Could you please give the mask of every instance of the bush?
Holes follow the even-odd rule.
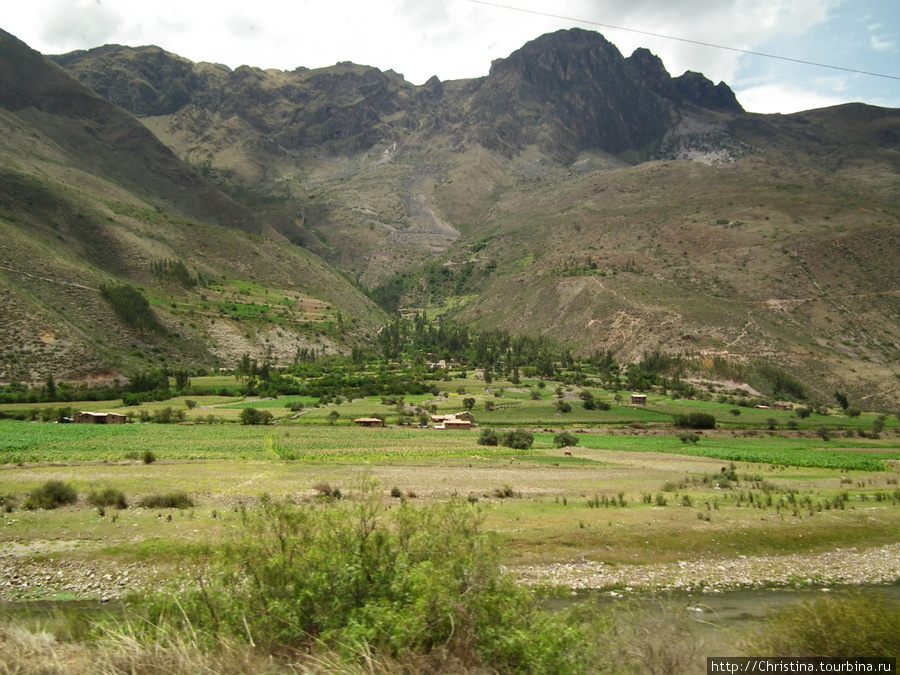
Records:
[[[556,434],[554,437],[554,446],[558,448],[576,446],[578,443],[578,438],[574,435],[568,432],[562,432]]]
[[[533,434],[523,429],[516,429],[505,433],[500,436],[500,443],[502,446],[520,450],[529,450],[533,444],[534,438]]]
[[[186,509],[195,507],[195,503],[187,493],[183,492],[173,492],[165,494],[149,495],[140,500],[139,506],[143,508],[161,508]]]
[[[685,415],[681,414],[675,415],[673,419],[675,426],[697,429],[716,429],[716,421],[714,415],[709,413],[693,412]]]
[[[242,425],[253,425],[268,424],[273,417],[272,413],[267,410],[260,410],[252,407],[250,408],[246,408],[241,411],[240,417]]]
[[[776,613],[767,623],[765,628],[754,636],[745,646],[748,654],[764,654],[778,657],[801,656],[823,656],[838,658],[861,656],[886,657],[900,655],[900,612],[896,611],[895,603],[878,594],[853,591],[842,597],[823,597],[805,601]]]
[[[478,439],[478,444],[484,446],[497,446],[499,443],[499,435],[494,429],[483,428]]]
[[[124,509],[128,507],[126,497],[123,491],[110,487],[108,487],[100,491],[92,491],[88,497],[88,502],[95,506],[102,507],[111,506],[120,509]]]
[[[30,510],[37,509],[54,509],[62,505],[74,504],[77,500],[77,491],[69,484],[56,480],[52,480],[44,483],[42,486],[31,491],[23,504],[23,508]]]
[[[344,663],[333,672],[353,672],[380,663],[418,663],[417,672],[548,672],[559,673],[591,671],[601,639],[588,634],[590,624],[576,620],[574,613],[543,610],[530,591],[517,585],[501,570],[497,545],[481,529],[482,518],[476,508],[460,499],[419,509],[407,502],[386,510],[376,489],[364,487],[353,499],[341,503],[296,505],[269,500],[241,513],[242,525],[202,584],[184,584],[171,595],[161,593],[151,598],[145,630],[169,635],[174,628],[212,642],[223,637],[254,645],[271,653],[298,653],[313,649],[329,652]]]
[[[124,406],[137,406],[141,404],[141,398],[136,394],[129,392],[123,394],[122,401]]]

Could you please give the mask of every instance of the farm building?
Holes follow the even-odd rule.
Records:
[[[354,420],[354,423],[362,427],[384,427],[384,421],[379,418],[371,417],[373,418],[361,418]]]
[[[469,411],[462,411],[464,412],[442,415],[431,415],[431,421],[436,424],[443,423],[449,420],[467,420],[471,422],[474,421],[474,415]]]
[[[642,394],[631,394],[630,399],[630,403],[633,405],[647,405],[647,396]]]
[[[125,415],[114,413],[101,413],[80,411],[75,414],[74,423],[97,424],[124,424],[128,421]]]
[[[471,429],[473,425],[471,420],[453,418],[445,420],[441,426],[437,426],[434,428],[453,429]]]

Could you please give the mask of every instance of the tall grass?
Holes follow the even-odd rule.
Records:
[[[856,590],[843,595],[819,597],[782,610],[773,616],[762,629],[747,641],[744,651],[749,655],[805,657],[823,656],[836,658],[866,656],[877,657],[890,657],[900,655],[900,603],[874,593],[866,593]]]

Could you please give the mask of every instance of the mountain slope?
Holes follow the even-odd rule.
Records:
[[[889,261],[896,255],[900,207],[900,116],[898,112],[857,105],[785,116],[745,114],[725,83],[715,85],[696,72],[671,78],[657,57],[642,49],[625,58],[597,33],[572,29],[540,37],[495,64],[486,78],[412,86],[394,73],[343,63],[330,68],[286,72],[196,64],[154,48],[109,47],[55,58],[83,82],[131,111],[182,160],[196,167],[251,209],[278,223],[279,231],[372,287],[388,282],[404,290],[406,309],[427,308],[481,326],[548,335],[582,352],[610,348],[627,362],[654,348],[746,364],[762,358],[797,375],[823,400],[840,387],[875,405],[897,406],[898,285]]]
[[[341,276],[310,253],[288,243],[263,218],[233,200],[185,166],[132,116],[101,99],[12,36],[0,33],[0,289],[4,318],[0,332],[0,379],[40,380],[52,374],[55,378],[113,378],[158,365],[232,365],[244,352],[290,360],[298,350],[341,351],[354,334],[369,331],[382,321],[380,312]],[[102,295],[101,289],[124,284],[140,287],[160,325],[156,331],[129,324]],[[264,318],[244,327],[240,316],[255,311]]]

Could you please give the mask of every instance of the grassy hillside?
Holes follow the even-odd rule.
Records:
[[[725,359],[737,368],[763,360],[789,371],[822,400],[841,388],[872,407],[898,405],[898,291],[892,267],[900,215],[900,113],[855,104],[794,115],[753,116],[733,107],[701,108],[702,100],[667,99],[670,122],[664,135],[644,146],[611,152],[590,146],[572,161],[559,159],[566,148],[585,147],[576,125],[549,101],[546,115],[534,114],[536,97],[556,86],[552,68],[528,85],[529,95],[488,96],[494,74],[482,80],[408,85],[398,75],[345,63],[327,69],[286,72],[195,64],[160,50],[113,47],[56,58],[81,79],[142,117],[144,124],[186,164],[211,179],[263,223],[251,231],[297,242],[409,313],[422,309],[480,327],[547,336],[582,354],[612,349],[621,363],[634,362],[652,350],[690,354],[701,364]],[[572,57],[573,46],[563,34],[542,43],[549,64]],[[579,70],[591,92],[604,77],[642,77],[629,70],[602,71]],[[512,59],[502,69],[512,83],[531,76]],[[115,250],[102,249],[110,270],[131,268]],[[263,274],[251,263],[245,274]],[[195,261],[199,273],[209,261]]]
[[[57,379],[107,380],[159,365],[230,366],[244,353],[288,363],[299,350],[342,351],[382,323],[382,314],[345,279],[317,257],[284,240],[265,219],[242,207],[178,160],[133,118],[70,79],[63,71],[6,34],[0,35],[0,131],[0,290],[4,319],[0,332],[0,380],[40,381],[52,374]],[[103,294],[103,288],[134,288],[133,297],[146,304],[144,320],[137,321]]]

